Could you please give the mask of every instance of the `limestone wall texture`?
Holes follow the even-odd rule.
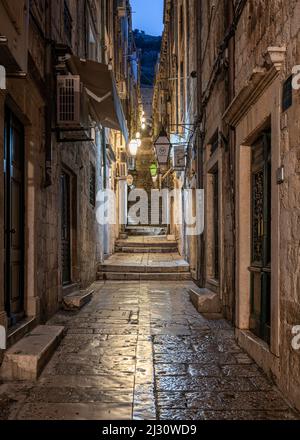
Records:
[[[170,86],[159,79],[171,75],[179,77],[178,64],[183,56],[185,67],[193,64],[193,55],[197,61],[197,86],[185,92],[193,96],[197,104],[193,109],[196,138],[194,152],[187,149],[188,166],[180,178],[185,185],[191,185],[191,175],[196,171],[197,184],[205,189],[205,231],[201,237],[185,240],[183,227],[179,234],[180,251],[190,259],[193,252],[196,265],[196,278],[201,285],[219,294],[224,314],[236,327],[236,336],[239,342],[265,371],[273,378],[285,395],[295,406],[300,407],[300,352],[292,347],[292,329],[300,323],[300,165],[300,91],[292,90],[292,104],[284,111],[282,104],[284,84],[292,74],[292,67],[300,64],[300,0],[245,0],[210,2],[195,2],[195,15],[187,17],[189,30],[196,29],[194,38],[189,34],[188,49],[181,53],[180,36],[182,29],[181,13],[188,10],[184,1],[172,2],[165,0],[165,33],[154,95],[154,128],[163,121],[169,128],[184,115],[183,121],[192,119],[188,109],[182,106],[182,90],[179,84]],[[254,336],[250,329],[250,276],[249,267],[251,263],[251,148],[256,139],[267,128],[271,130],[271,210],[271,332],[269,344]],[[218,170],[218,201],[214,200],[213,180]],[[284,171],[284,182],[278,181],[278,171],[283,165]],[[216,202],[218,207],[217,229],[215,222]],[[166,98],[171,99],[170,106],[164,105]],[[216,251],[218,259],[218,272],[216,268]],[[179,17],[174,25],[174,15]],[[177,126],[177,135],[182,133]]]
[[[5,107],[9,108],[23,124],[25,133],[24,184],[25,200],[24,251],[24,316],[44,322],[60,308],[65,291],[62,284],[61,174],[64,169],[68,173],[71,185],[70,204],[71,262],[71,284],[77,289],[89,287],[96,279],[97,264],[103,260],[105,252],[110,255],[114,250],[114,244],[119,232],[118,225],[105,228],[97,223],[96,215],[97,203],[93,203],[91,194],[93,170],[95,170],[95,194],[105,187],[115,189],[116,165],[106,157],[108,143],[116,154],[118,148],[126,153],[126,146],[119,133],[103,128],[99,123],[95,123],[95,139],[83,142],[60,142],[57,136],[56,115],[56,69],[58,62],[58,53],[62,55],[71,50],[73,54],[83,58],[91,58],[95,61],[108,63],[112,57],[114,71],[118,70],[118,60],[114,55],[116,37],[115,28],[118,15],[115,10],[117,2],[95,1],[80,2],[73,0],[57,0],[49,2],[45,0],[32,0],[28,12],[28,69],[26,79],[8,79],[6,90],[0,92],[0,158],[3,164],[4,144],[4,123]],[[2,184],[0,190],[0,267],[3,268],[4,193]],[[1,269],[0,274],[0,325],[7,325],[7,314],[5,308],[4,275]],[[135,95],[126,97],[124,105],[139,100],[139,84],[135,84]],[[90,29],[94,32],[96,40],[95,48],[91,43]],[[122,58],[122,67],[129,69],[127,61]],[[0,169],[0,180],[3,181],[3,168]],[[47,94],[49,87],[52,92],[49,100]],[[122,38],[130,32],[126,32],[122,33]],[[50,116],[50,102],[53,108]],[[16,25],[12,21],[11,29]]]
[[[273,240],[278,239],[279,245],[278,266],[278,315],[277,322],[273,319],[271,326],[279,325],[279,336],[277,356],[279,357],[279,367],[275,374],[276,379],[284,393],[300,408],[300,352],[292,348],[292,328],[300,322],[300,184],[299,164],[300,150],[300,97],[299,92],[294,90],[292,106],[284,112],[281,106],[283,83],[292,73],[292,67],[300,63],[300,2],[296,0],[288,1],[274,0],[270,1],[250,0],[246,4],[237,28],[235,39],[235,87],[236,93],[240,90],[255,67],[265,65],[267,47],[275,47],[286,48],[286,53],[281,72],[279,83],[275,90],[278,95],[279,107],[277,113],[277,122],[273,117],[271,131],[279,130],[279,138],[273,137],[272,152],[274,156],[278,155],[278,166],[284,165],[284,181],[279,187],[279,204],[276,216],[278,216],[278,229],[272,228]],[[261,107],[269,105],[262,97]],[[272,259],[276,260],[277,256],[272,254]],[[273,180],[277,179],[273,170]],[[243,129],[246,135],[246,124]],[[271,364],[267,368],[273,370]]]

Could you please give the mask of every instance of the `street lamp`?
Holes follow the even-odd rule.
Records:
[[[136,156],[137,155],[137,151],[139,146],[138,144],[138,140],[136,139],[132,139],[129,144],[129,151],[132,156]]]
[[[163,165],[167,165],[169,157],[171,146],[172,146],[165,130],[166,129],[162,129],[158,137],[154,143],[157,158],[159,166]]]
[[[160,168],[159,173],[159,189],[161,189],[162,182],[163,178],[161,172],[161,168],[165,167],[168,163],[169,156],[172,145],[164,128],[162,128],[160,133],[156,140],[155,139],[154,145],[156,153],[157,160]]]

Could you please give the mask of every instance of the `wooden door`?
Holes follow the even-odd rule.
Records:
[[[251,275],[251,309],[250,328],[257,336],[269,343],[270,339],[271,315],[271,151],[270,132],[266,132],[253,146],[252,151],[252,179],[251,183],[252,213],[252,223],[251,227],[252,245],[252,260],[250,269]]]

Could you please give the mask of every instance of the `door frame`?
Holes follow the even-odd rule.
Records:
[[[280,153],[281,139],[280,116],[281,83],[278,77],[265,91],[261,99],[257,101],[243,118],[237,123],[235,132],[236,140],[235,163],[236,189],[236,320],[237,336],[241,345],[249,351],[256,361],[261,364],[257,353],[269,353],[268,361],[271,365],[274,360],[272,356],[279,357],[280,353],[280,336],[281,332],[280,313],[280,213],[280,189],[276,179],[276,171],[281,164],[281,157]],[[271,190],[271,224],[272,232],[271,253],[272,257],[271,272],[271,289],[272,293],[271,304],[271,325],[270,346],[256,336],[249,330],[250,306],[250,276],[249,267],[251,263],[251,179],[251,146],[262,132],[271,127],[271,143],[272,147],[271,158],[272,175]]]
[[[5,166],[6,171],[3,176],[5,180],[4,201],[4,234],[5,246],[4,261],[5,265],[4,282],[4,307],[7,317],[8,326],[13,325],[24,317],[25,313],[25,127],[12,110],[7,106],[5,106],[4,113],[4,132],[6,136],[4,134],[4,160],[8,162]],[[11,276],[10,272],[11,266],[11,241],[12,236],[11,221],[11,179],[12,175],[11,170],[12,165],[11,158],[11,132],[13,124],[17,125],[20,131],[20,135],[21,143],[20,147],[21,153],[20,162],[22,166],[21,172],[22,187],[20,205],[20,239],[21,243],[20,276],[21,294],[20,296],[21,312],[14,316],[11,315]],[[7,126],[9,127],[7,131]]]

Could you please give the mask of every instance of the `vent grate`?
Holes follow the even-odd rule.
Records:
[[[62,126],[77,125],[80,123],[80,76],[59,76],[57,80],[58,84],[58,94],[57,103],[58,107],[57,112],[58,125]]]

